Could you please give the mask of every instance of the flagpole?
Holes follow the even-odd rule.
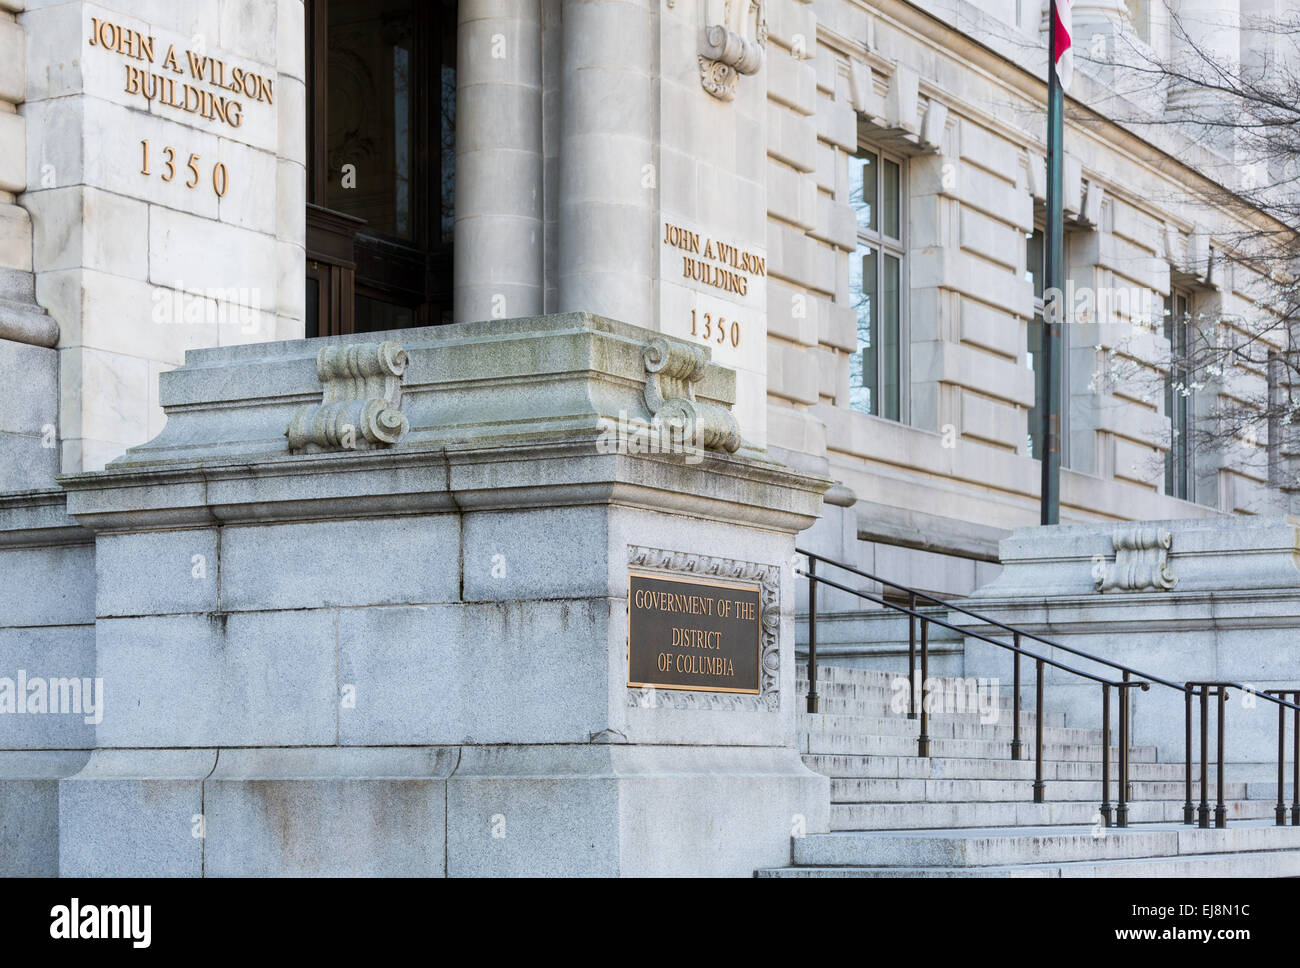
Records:
[[[1059,524],[1060,496],[1060,378],[1062,347],[1062,318],[1064,314],[1064,294],[1062,265],[1063,245],[1063,93],[1057,67],[1057,17],[1056,0],[1050,0],[1049,16],[1048,101],[1047,124],[1047,182],[1045,249],[1045,293],[1043,341],[1044,393],[1041,467],[1040,524]]]

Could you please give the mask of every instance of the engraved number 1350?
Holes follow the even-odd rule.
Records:
[[[226,165],[219,162],[213,167],[211,179],[213,191],[219,198],[225,195],[228,187],[228,177]],[[176,175],[176,152],[171,146],[163,147],[163,165],[164,173],[160,176],[164,182],[171,182]],[[187,188],[193,189],[198,185],[201,178],[198,163],[201,157],[197,154],[190,154],[188,161],[183,168],[189,173],[184,183]],[[142,163],[141,174],[150,175],[150,145],[148,140],[142,140]]]
[[[726,317],[718,317],[715,322],[710,313],[702,314],[703,326],[700,330],[700,318],[695,310],[691,310],[691,316],[692,326],[691,335],[696,336],[707,342],[713,342],[719,345],[725,345],[728,341],[732,347],[738,347],[740,336],[740,321],[733,320],[728,324]]]

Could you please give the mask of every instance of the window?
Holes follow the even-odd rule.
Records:
[[[1033,232],[1026,234],[1026,280],[1032,282],[1034,291],[1034,316],[1028,327],[1027,365],[1035,374],[1035,402],[1028,415],[1027,452],[1034,459],[1042,459],[1043,435],[1043,403],[1046,393],[1043,362],[1045,244],[1044,230],[1035,228]]]
[[[1293,482],[1284,479],[1282,438],[1284,431],[1282,411],[1288,408],[1288,389],[1284,384],[1284,358],[1279,352],[1270,351],[1267,359],[1266,376],[1267,409],[1266,415],[1268,482],[1271,486],[1291,486]]]
[[[1189,297],[1183,292],[1174,289],[1164,300],[1164,334],[1170,345],[1170,367],[1165,379],[1165,412],[1170,422],[1170,446],[1165,456],[1165,493],[1170,496],[1192,501],[1192,463],[1190,414],[1192,410],[1189,367]]]
[[[902,163],[873,149],[861,148],[850,160],[850,202],[857,214],[857,248],[850,258],[850,295],[857,318],[857,349],[850,362],[850,404],[853,409],[894,420],[903,419],[901,384],[904,340],[903,328],[905,281],[904,215],[904,175]]]
[[[1151,39],[1150,32],[1150,5],[1149,0],[1124,0],[1129,20],[1134,30],[1143,42],[1150,43]]]
[[[308,91],[307,336],[360,332],[442,323],[450,320],[453,224],[456,3],[451,0],[307,0],[306,35]]]

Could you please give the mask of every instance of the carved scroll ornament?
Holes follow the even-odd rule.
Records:
[[[1114,562],[1105,565],[1096,580],[1097,592],[1146,590],[1165,591],[1173,588],[1178,578],[1168,566],[1168,554],[1173,540],[1169,530],[1146,526],[1134,526],[1114,531],[1112,535],[1112,544],[1116,556]]]
[[[408,418],[400,411],[402,378],[407,364],[407,353],[396,341],[385,342],[325,346],[317,354],[317,374],[323,386],[322,402],[317,405],[303,405],[295,414],[286,432],[291,453],[303,453],[343,450],[365,450],[393,446],[409,429]]]
[[[740,75],[753,75],[762,68],[768,31],[763,0],[714,0],[706,5],[706,24],[703,31],[699,59],[702,85],[707,92],[718,99],[728,101],[733,100]],[[721,3],[721,17],[717,15]]]
[[[718,450],[733,453],[739,449],[741,437],[737,420],[730,410],[720,405],[696,400],[695,386],[703,377],[707,364],[704,354],[698,347],[671,341],[663,337],[655,337],[643,350],[643,359],[647,375],[644,393],[644,400],[655,424],[668,427],[673,434],[704,449]]]

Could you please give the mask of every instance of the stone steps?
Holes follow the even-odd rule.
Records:
[[[859,754],[803,754],[803,761],[812,770],[834,778],[854,778],[861,777],[929,779],[966,778],[977,780],[1033,780],[1036,767],[1032,759],[1010,759],[930,757]],[[1044,780],[1101,780],[1101,764],[1099,760],[1044,760]],[[1130,762],[1130,781],[1183,781],[1182,763]],[[1248,798],[1275,798],[1275,793],[1262,786],[1247,784]],[[1215,779],[1215,770],[1210,770],[1211,786]],[[1117,767],[1113,761],[1112,776]]]
[[[935,831],[833,833],[807,836],[793,841],[793,867],[758,871],[758,877],[1177,877],[1242,876],[1300,876],[1300,828],[1276,827],[1263,823],[1244,823],[1224,830],[1206,830],[1170,824],[1141,824],[1124,829],[1108,828],[1100,838],[1091,831],[1059,827],[1034,827],[1016,830],[978,828]]]
[[[854,716],[800,713],[796,716],[797,729],[807,733],[862,733],[874,735],[920,736],[920,720],[909,719],[904,716]],[[967,739],[1005,742],[1009,747],[1014,735],[1011,724],[984,723],[973,717],[930,719],[927,724],[928,735],[933,738]],[[1044,725],[1044,745],[1101,745],[1102,730]],[[1023,744],[1034,739],[1033,729],[1022,725],[1020,737]],[[1113,731],[1111,738],[1112,745],[1116,738]]]
[[[1068,725],[1064,714],[1047,712],[1043,729],[1045,803],[1033,803],[1033,706],[1021,712],[1022,759],[1010,759],[1012,699],[1005,689],[978,697],[985,705],[956,705],[957,689],[947,694],[950,711],[930,716],[931,757],[916,756],[920,721],[907,718],[892,673],[827,665],[819,667],[820,712],[797,714],[798,738],[805,765],[830,777],[830,832],[794,840],[792,868],[757,872],[762,876],[1054,877],[1107,876],[1300,876],[1300,827],[1277,828],[1272,824],[1275,789],[1265,798],[1249,798],[1263,787],[1238,781],[1224,787],[1230,828],[1206,831],[1181,825],[1186,793],[1182,763],[1159,762],[1154,746],[1130,749],[1129,829],[1100,827],[1102,731]],[[1110,800],[1117,807],[1119,749],[1112,744]],[[1198,804],[1201,788],[1194,781],[1192,799]],[[1218,794],[1210,771],[1210,799]],[[945,689],[957,680],[939,679]]]
[[[756,871],[757,877],[798,878],[1065,878],[1289,878],[1300,877],[1300,851],[1275,851],[1270,852],[1141,859],[1121,861],[1078,862],[1062,864],[1034,864],[970,869],[934,868],[792,867]]]
[[[982,802],[972,801],[831,803],[830,830],[835,831],[864,831],[972,827],[1010,827],[1060,825],[1091,826],[1097,822],[1099,801],[1072,801],[1055,799],[1049,784],[1046,802],[1039,804],[1030,800]],[[1130,801],[1130,823],[1179,822],[1183,815],[1183,800]],[[1226,802],[1229,820],[1273,819],[1273,806],[1266,801],[1235,800]]]
[[[1000,802],[1032,800],[1032,777],[1013,780],[985,780],[965,778],[931,779],[907,778],[831,778],[831,803],[946,802]],[[1099,805],[1102,794],[1102,783],[1098,780],[1049,780],[1048,793],[1053,801],[1084,801]],[[1183,781],[1133,781],[1130,776],[1130,801],[1165,800],[1184,803],[1185,789]],[[1246,800],[1246,784],[1229,782],[1225,787],[1225,799]],[[1118,785],[1113,771],[1109,794],[1112,805],[1118,798]],[[1193,802],[1199,802],[1199,783],[1193,783]],[[1215,787],[1210,783],[1210,800],[1216,796]]]
[[[1139,825],[1123,829],[1107,829],[1103,838],[1074,828],[1029,828],[1012,831],[981,829],[909,832],[905,835],[886,833],[850,833],[811,835],[793,842],[793,867],[757,871],[759,877],[906,877],[910,878],[1123,877],[1300,877],[1300,828],[1279,828],[1263,823],[1244,823],[1224,830],[1208,830],[1164,824]]]
[[[883,695],[879,698],[852,698],[819,696],[819,714],[874,718],[891,718],[916,721],[908,717],[905,697],[897,700],[892,695],[887,697]],[[942,711],[930,712],[930,722],[955,720],[978,723],[990,713],[994,713],[993,723],[1010,727],[1013,720],[1013,710],[1009,698],[986,710]],[[1044,727],[1064,728],[1068,725],[1064,712],[1045,712]],[[1026,703],[1022,708],[1020,720],[1023,730],[1032,728],[1036,720],[1031,703]],[[799,693],[796,708],[801,715],[806,715],[806,693]]]
[[[801,753],[822,754],[860,754],[916,756],[917,743],[915,735],[876,735],[847,732],[834,733],[818,732],[800,732],[798,741]],[[931,756],[946,758],[976,758],[999,759],[1009,757],[1010,740],[1001,741],[936,737],[931,740]],[[1043,750],[1044,760],[1095,761],[1100,764],[1102,752],[1099,745],[1057,744],[1045,742]],[[1130,752],[1130,763],[1157,761],[1154,747],[1133,747]],[[1026,758],[1032,758],[1032,737],[1022,736]],[[1118,747],[1111,747],[1112,763],[1117,762]]]

